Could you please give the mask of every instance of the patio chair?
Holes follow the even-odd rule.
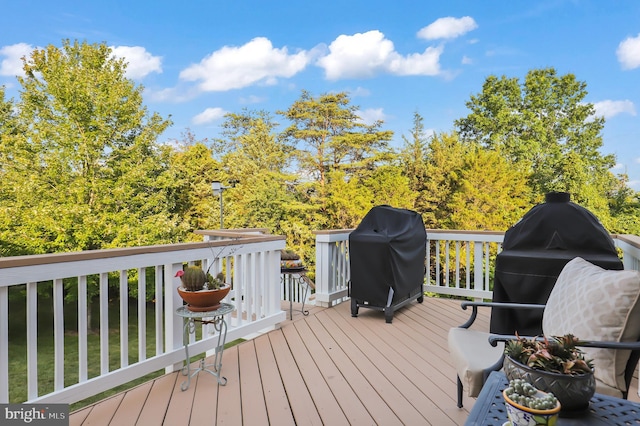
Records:
[[[504,355],[504,342],[516,337],[499,335],[468,329],[476,319],[479,307],[497,307],[511,309],[538,309],[543,311],[542,324],[543,334],[549,336],[572,334],[580,339],[579,346],[583,347],[587,357],[594,360],[596,384],[596,392],[623,398],[627,398],[630,381],[640,358],[640,272],[633,270],[612,271],[603,269],[577,256],[563,268],[545,305],[490,302],[462,302],[462,309],[472,308],[470,318],[465,324],[450,329],[448,337],[449,350],[457,372],[457,405],[462,408],[463,387],[467,388],[470,397],[476,397],[490,373],[501,369]]]

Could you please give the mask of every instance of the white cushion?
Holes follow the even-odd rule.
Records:
[[[463,388],[467,389],[470,397],[477,397],[484,384],[483,377],[483,371],[499,361],[504,351],[504,343],[499,343],[495,348],[488,343],[489,333],[462,328],[450,328],[448,337],[449,352],[451,356],[458,375],[463,384]]]
[[[544,313],[542,325],[544,334],[548,336],[560,336],[570,333],[582,340],[617,341],[636,342],[640,334],[640,272],[633,270],[615,271],[603,269],[581,258],[577,257],[569,262],[562,270],[548,299]],[[596,380],[600,382],[599,391],[608,387],[622,391],[627,391],[624,376],[624,371],[631,352],[623,350],[584,348],[588,358],[592,358],[594,362]]]

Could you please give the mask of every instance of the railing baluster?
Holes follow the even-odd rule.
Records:
[[[137,300],[138,336],[138,361],[142,361],[146,359],[146,330],[147,326],[146,315],[146,268],[138,268],[137,274],[138,276],[138,283],[137,290],[138,296]]]
[[[64,388],[64,341],[65,337],[64,330],[63,289],[64,291],[63,279],[55,279],[53,282],[53,307],[54,317],[53,321],[54,337],[54,389],[59,390]]]
[[[128,310],[128,279],[127,270],[121,270],[120,273],[119,285],[120,317],[120,367],[125,367],[129,364],[128,357]]]
[[[5,380],[0,380],[0,403],[5,404],[9,402],[9,384],[8,380],[9,374],[9,367],[8,344],[0,344],[0,377],[5,377]],[[8,287],[0,287],[0,342],[9,342],[8,325],[9,320],[8,311]]]
[[[100,291],[99,298],[100,332],[100,365],[101,375],[107,374],[109,371],[109,324],[108,301],[108,273],[105,272],[100,274],[99,281]]]
[[[78,276],[78,299],[77,303],[78,321],[78,366],[79,382],[85,382],[88,378],[88,317],[89,319],[87,308],[87,275]]]
[[[28,398],[33,399],[38,396],[38,392],[37,345],[38,338],[37,321],[38,312],[37,305],[37,282],[29,282],[27,285],[27,377]]]
[[[155,331],[156,351],[156,355],[159,355],[163,353],[163,332],[164,302],[163,285],[164,267],[158,264],[155,268],[155,296],[154,300],[155,308]]]

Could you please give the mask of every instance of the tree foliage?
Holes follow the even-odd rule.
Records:
[[[463,141],[472,141],[498,153],[505,158],[515,167],[528,174],[534,202],[549,191],[564,191],[572,193],[572,200],[591,210],[604,222],[611,226],[615,223],[610,210],[609,199],[620,186],[620,178],[613,175],[610,170],[615,164],[615,156],[601,154],[604,118],[595,116],[593,105],[584,101],[587,94],[586,83],[577,80],[573,73],[559,76],[554,68],[530,70],[521,84],[517,78],[489,76],[486,80],[480,93],[471,97],[467,105],[471,112],[468,116],[455,121],[455,125]]]
[[[50,46],[35,51],[24,62],[25,77],[18,78],[22,89],[18,101],[5,99],[5,90],[0,87],[0,256],[164,243],[197,238],[191,231],[219,226],[219,198],[212,193],[211,181],[218,180],[228,187],[224,192],[224,226],[230,228],[266,228],[272,233],[287,235],[287,245],[305,256],[309,264],[313,258],[313,230],[355,227],[372,207],[382,204],[419,211],[428,228],[484,230],[505,230],[549,190],[571,191],[574,200],[594,212],[610,231],[639,233],[638,194],[627,187],[626,176],[614,177],[609,171],[615,158],[600,154],[604,119],[593,116],[593,105],[584,102],[587,86],[570,74],[558,76],[553,68],[529,71],[522,83],[514,78],[490,76],[467,104],[471,114],[454,122],[457,131],[428,136],[423,118],[416,112],[404,144],[397,153],[388,146],[392,136],[381,121],[365,125],[346,92],[314,96],[306,91],[286,110],[276,112],[286,121],[282,128],[269,112],[244,110],[226,115],[221,136],[210,142],[187,131],[179,141],[161,145],[157,140],[171,122],[147,111],[142,100],[142,87],[125,78],[126,62],[114,58],[106,45],[64,41],[61,48]]]
[[[82,250],[108,247],[149,244],[170,241],[178,223],[168,207],[165,173],[168,167],[170,151],[157,145],[157,137],[171,123],[155,114],[149,115],[142,101],[142,90],[125,77],[125,62],[113,58],[107,46],[65,41],[62,48],[51,46],[36,50],[24,62],[25,77],[18,77],[22,90],[9,125],[2,123],[1,191],[4,196],[2,200],[0,239],[4,241],[12,240],[19,247],[19,254]],[[11,132],[11,128],[19,128],[21,132]]]
[[[492,230],[504,230],[517,221],[530,206],[530,190],[527,184],[527,176],[510,164],[497,153],[483,148],[477,144],[461,142],[456,135],[443,133],[434,136],[430,141],[427,148],[426,165],[427,176],[424,193],[427,209],[422,213],[427,228],[442,229]]]
[[[364,169],[372,169],[382,161],[389,160],[388,142],[391,138],[392,132],[379,129],[382,123],[378,121],[371,125],[363,124],[357,114],[357,106],[351,105],[348,93],[325,94],[315,98],[308,92],[303,91],[301,96],[288,110],[279,112],[292,123],[284,132],[285,136],[292,140],[304,144],[299,149],[297,154],[300,167],[305,174],[311,177],[323,187],[327,181],[326,174],[333,170],[344,170],[347,176]]]
[[[426,134],[424,126],[424,118],[416,111],[413,117],[413,126],[410,132],[410,137],[402,136],[404,143],[399,155],[399,163],[409,181],[409,188],[413,192],[415,199],[413,208],[418,211],[425,212],[429,210],[428,193],[428,189],[427,184],[430,178],[427,165],[428,147],[429,139]]]
[[[600,187],[600,197],[604,196],[601,185],[605,179],[611,186],[611,176],[609,170],[616,162],[612,155],[603,156],[599,151],[602,146],[601,131],[604,125],[604,118],[595,116],[593,105],[583,101],[587,94],[586,83],[578,81],[573,74],[558,76],[554,68],[530,70],[521,84],[517,78],[491,76],[487,78],[480,93],[471,97],[467,105],[471,112],[468,116],[454,122],[462,140],[476,142],[489,149],[497,151],[510,162],[530,174],[530,185],[535,195],[553,191],[573,191],[574,200],[585,203]],[[580,166],[586,178],[579,185],[575,185],[576,171],[570,159],[581,158]]]

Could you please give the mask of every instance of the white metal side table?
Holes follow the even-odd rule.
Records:
[[[213,375],[217,380],[220,385],[226,385],[227,379],[221,375],[222,361],[222,357],[226,340],[227,326],[224,316],[235,309],[234,305],[227,303],[221,303],[219,308],[215,310],[200,312],[195,312],[188,310],[186,306],[181,306],[176,310],[176,314],[184,319],[183,341],[185,350],[185,359],[186,365],[182,368],[182,374],[188,377],[181,385],[182,391],[188,390],[192,378],[201,371],[205,371]],[[214,362],[210,364],[205,363],[206,356],[201,359],[198,367],[192,370],[191,365],[189,351],[189,336],[195,333],[197,321],[203,324],[212,324],[218,333],[218,341],[215,350]]]

